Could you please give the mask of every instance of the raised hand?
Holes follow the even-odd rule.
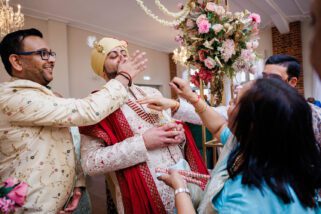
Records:
[[[189,85],[189,83],[180,78],[176,77],[174,77],[172,81],[169,84],[172,89],[181,97],[191,102],[196,100],[198,99],[197,96],[192,90]]]
[[[148,150],[152,150],[178,144],[182,143],[182,137],[181,137],[184,132],[178,124],[174,123],[169,123],[165,125],[158,127],[154,127],[147,130],[143,135],[144,142],[147,149]]]
[[[165,110],[170,108],[172,109],[176,107],[176,106],[180,104],[175,100],[162,97],[148,97],[141,99],[137,101],[138,103],[143,104],[147,104],[147,107],[154,110],[160,111]]]
[[[132,57],[126,58],[122,58],[118,66],[118,72],[123,71],[127,72],[131,77],[132,79],[136,77],[137,75],[145,70],[146,70],[147,66],[146,65],[148,60],[146,58],[146,54],[145,52],[141,52],[138,50],[136,50],[133,55]]]

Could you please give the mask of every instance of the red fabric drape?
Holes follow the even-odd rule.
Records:
[[[143,163],[124,169],[116,171],[117,178],[120,186],[125,212],[126,213],[135,213],[139,214],[144,213],[166,213],[164,206],[159,195],[152,176],[146,163]],[[99,123],[95,125],[83,127],[80,127],[80,132],[83,134],[102,139],[108,146],[113,145],[126,139],[134,135],[122,111],[119,109],[113,113]],[[194,141],[193,137],[187,125],[183,123],[183,126],[185,130],[186,137],[186,141],[185,157],[193,171],[205,174],[209,174]],[[202,188],[204,189],[207,181],[202,179]]]

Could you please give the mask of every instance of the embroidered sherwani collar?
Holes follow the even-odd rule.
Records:
[[[37,89],[48,95],[53,96],[55,96],[51,90],[44,86],[36,82],[30,80],[15,78],[17,77],[12,77],[6,85],[8,87],[19,89],[20,88],[32,88]]]

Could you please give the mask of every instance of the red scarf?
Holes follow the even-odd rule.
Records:
[[[135,213],[139,214],[144,213],[166,213],[164,206],[146,162],[144,162],[128,168],[116,171],[116,175],[119,183],[120,188],[125,211],[127,214]],[[118,109],[99,123],[95,125],[83,127],[80,127],[80,133],[101,139],[109,146],[113,145],[126,139],[134,135],[122,111]],[[191,133],[186,124],[183,124],[186,136],[186,146],[185,153],[186,159],[189,163],[191,170],[199,173],[208,174],[208,172],[202,160]],[[204,189],[206,182],[204,179],[202,187]]]

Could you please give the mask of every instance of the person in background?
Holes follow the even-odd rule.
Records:
[[[212,173],[211,180],[207,186],[205,194],[198,211],[200,213],[256,213],[260,212],[269,213],[317,213],[321,212],[318,200],[317,190],[321,187],[321,165],[320,152],[316,144],[316,140],[313,132],[312,123],[311,109],[302,96],[294,89],[280,79],[274,78],[259,79],[244,85],[235,102],[228,110],[228,122],[199,98],[191,90],[188,83],[178,78],[174,78],[171,85],[178,95],[192,103],[207,128],[225,144],[219,161]],[[177,213],[195,213],[188,194],[185,190],[186,185],[180,174],[173,169],[169,174],[162,175],[160,179],[173,188],[177,194],[175,194]]]
[[[43,38],[42,33],[36,29],[31,28],[17,31],[10,33],[3,38],[0,45],[0,53],[5,69],[12,78],[9,82],[0,83],[0,183],[9,178],[15,178],[28,184],[28,191],[26,202],[17,212],[30,213],[45,213],[52,214],[73,212],[77,207],[81,194],[80,186],[84,186],[84,179],[76,176],[76,161],[74,148],[69,130],[71,126],[89,125],[96,123],[120,107],[126,100],[128,96],[127,88],[129,81],[121,75],[104,85],[100,91],[83,99],[66,99],[57,97],[47,86],[52,81],[55,62],[56,53],[52,51]],[[138,54],[132,59],[120,64],[116,69],[123,72],[127,72],[129,76],[134,77],[144,69],[145,63],[142,54]]]
[[[273,55],[268,58],[265,64],[264,70],[263,73],[263,78],[275,77],[279,77],[284,81],[293,87],[296,87],[300,73],[300,64],[297,59],[291,56],[283,54],[276,54],[278,55]],[[321,108],[320,108],[315,105],[309,104],[309,107],[310,105],[312,111],[313,125],[315,136],[317,140],[318,145],[321,146]]]
[[[313,97],[308,97],[307,100],[308,102],[313,104],[319,107],[320,109],[321,107],[321,102],[319,100],[315,100],[315,98]]]

